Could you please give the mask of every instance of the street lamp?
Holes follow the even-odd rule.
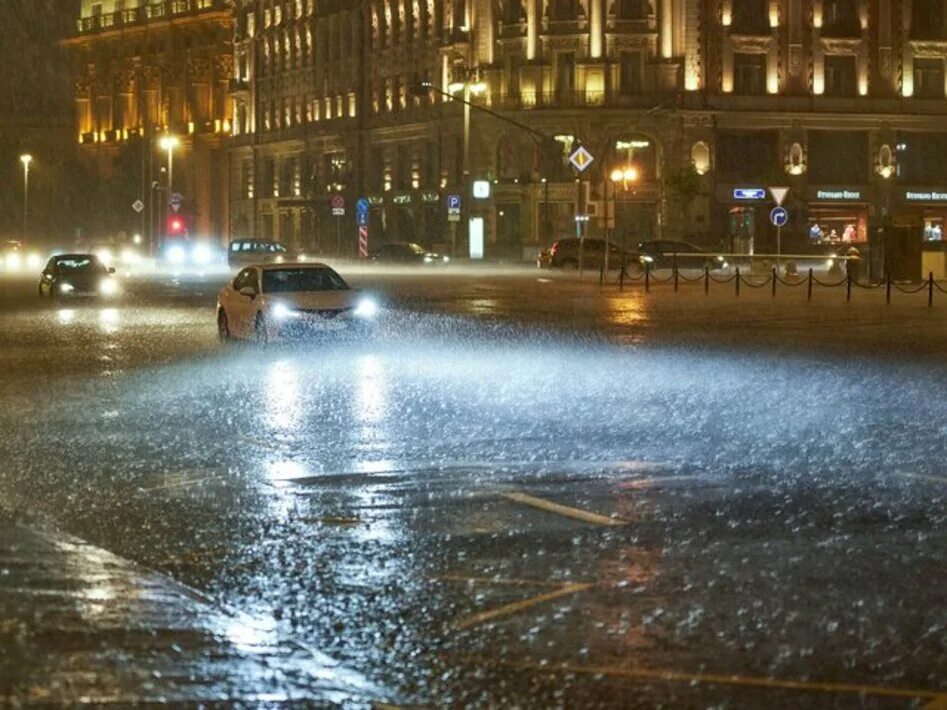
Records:
[[[178,146],[180,142],[176,136],[172,135],[165,135],[159,139],[159,145],[162,149],[167,151],[168,157],[168,184],[169,198],[173,185],[173,152]]]
[[[30,154],[24,154],[20,156],[20,160],[23,165],[24,173],[24,187],[23,210],[23,235],[26,235],[28,228],[28,213],[29,191],[29,178],[30,166],[33,159]]]
[[[609,177],[612,184],[612,188],[609,206],[605,209],[610,209],[611,214],[606,216],[606,225],[610,220],[614,223],[616,208],[616,197],[615,192],[619,184],[621,183],[623,191],[628,191],[630,185],[637,182],[639,177],[638,169],[633,165],[624,165],[626,166],[617,167],[612,170]],[[622,255],[623,263],[621,268],[624,269],[626,229],[622,231]],[[608,268],[608,248],[606,248],[605,253],[606,273]]]

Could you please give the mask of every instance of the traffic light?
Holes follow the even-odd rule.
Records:
[[[176,214],[168,216],[167,225],[167,234],[170,236],[184,236],[186,233],[186,226],[184,218],[181,216]]]

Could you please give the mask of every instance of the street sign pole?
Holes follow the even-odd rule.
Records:
[[[336,216],[337,234],[337,245],[336,252],[337,256],[341,256],[342,247],[341,249],[342,231],[341,227],[342,219],[340,216]]]

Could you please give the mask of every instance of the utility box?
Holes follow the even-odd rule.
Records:
[[[884,231],[884,249],[885,271],[892,280],[916,282],[922,279],[923,216],[920,212],[907,212],[893,216],[886,224]]]

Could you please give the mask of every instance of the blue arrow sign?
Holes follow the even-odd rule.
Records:
[[[789,215],[786,209],[781,207],[776,207],[770,211],[770,220],[773,225],[779,227],[784,227],[788,222]]]
[[[367,213],[370,208],[370,204],[367,198],[360,198],[356,204],[356,211],[360,213]]]
[[[369,223],[369,211],[358,210],[356,214],[357,218],[357,225],[367,227]]]

